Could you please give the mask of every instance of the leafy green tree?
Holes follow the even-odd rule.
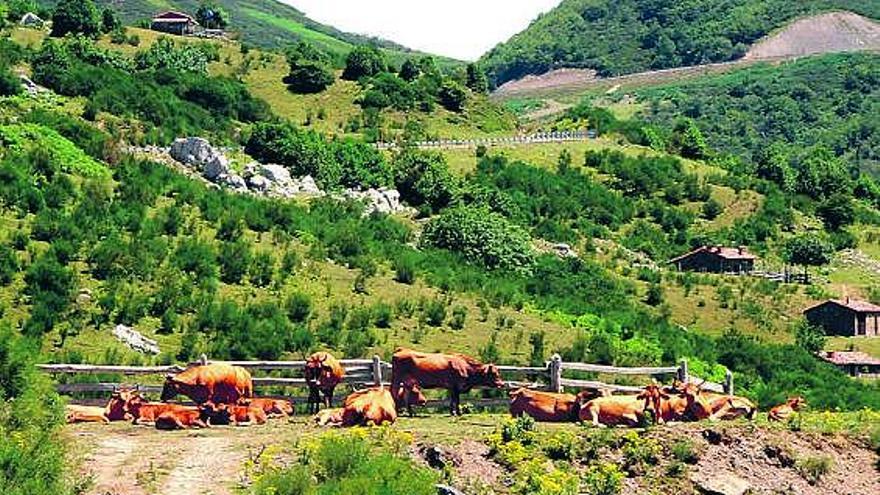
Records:
[[[837,231],[851,224],[855,221],[855,208],[852,200],[848,195],[842,194],[835,194],[818,205],[816,213],[823,221],[828,229],[833,231]]]
[[[713,220],[719,216],[723,212],[723,208],[721,204],[713,198],[711,198],[702,205],[701,211],[703,218],[709,220]]]
[[[347,57],[346,64],[342,77],[344,80],[356,81],[366,77],[373,77],[386,70],[387,63],[383,54],[379,49],[373,46],[358,46],[351,51]]]
[[[202,2],[196,12],[196,21],[201,25],[207,29],[226,29],[230,22],[230,17],[226,10],[218,6],[216,2],[211,1],[207,2]]]
[[[467,92],[461,84],[451,79],[448,79],[443,82],[438,95],[441,105],[448,110],[454,112],[459,112],[463,110],[466,102],[467,102]]]
[[[403,80],[408,82],[412,82],[418,79],[421,75],[422,71],[418,64],[412,59],[407,59],[402,65],[398,75]]]
[[[501,269],[519,272],[529,272],[534,262],[534,254],[530,243],[531,239],[524,230],[510,222],[502,216],[482,208],[456,207],[447,210],[428,224],[425,229],[421,241],[423,245],[445,249],[458,253],[470,262],[477,263],[489,269]]]
[[[322,92],[335,81],[335,75],[331,66],[329,57],[309,43],[302,41],[286,52],[290,71],[284,80],[291,92],[302,94],[310,94]]]
[[[820,328],[810,325],[807,321],[802,319],[795,324],[793,331],[796,345],[800,347],[811,354],[816,354],[824,349],[827,339],[825,332]]]
[[[25,274],[25,293],[31,298],[32,306],[31,317],[26,326],[26,331],[29,335],[38,336],[52,329],[63,318],[64,313],[71,303],[76,286],[76,278],[72,270],[64,266],[50,253],[46,253],[38,258],[28,269]]]
[[[487,93],[489,89],[489,84],[488,79],[485,73],[477,64],[472,63],[467,65],[466,70],[466,86],[475,93],[482,94]]]
[[[671,143],[674,149],[684,157],[688,158],[699,159],[706,157],[708,150],[708,146],[702,132],[692,119],[681,119],[675,126]]]
[[[233,242],[226,242],[221,245],[218,251],[218,259],[220,271],[220,277],[222,281],[228,284],[236,284],[240,283],[247,272],[251,264],[252,255],[249,243],[246,239],[242,238]]]
[[[422,151],[412,149],[406,149],[395,158],[393,164],[395,177],[394,182],[403,200],[415,207],[423,207],[430,211],[438,211],[450,205],[457,199],[460,190],[458,182],[449,169],[445,159],[442,154]]]
[[[68,34],[82,34],[88,36],[94,36],[100,34],[101,30],[101,18],[93,0],[60,0],[56,6],[53,14],[51,36],[56,37],[62,37]]]
[[[113,8],[108,6],[109,7],[104,8],[101,15],[101,27],[103,33],[110,33],[123,27],[122,24],[116,12]]]
[[[788,263],[807,266],[818,266],[825,265],[831,262],[833,251],[831,244],[814,234],[804,234],[788,240],[785,245],[784,252],[784,257]]]

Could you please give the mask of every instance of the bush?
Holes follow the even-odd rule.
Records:
[[[311,315],[312,311],[312,302],[310,296],[301,292],[295,292],[286,298],[285,305],[286,313],[291,322],[298,323],[305,323]]]
[[[291,92],[303,94],[320,93],[335,82],[335,76],[328,56],[308,43],[302,41],[287,52],[287,57],[290,68],[290,72],[284,80]]]
[[[395,157],[393,165],[395,186],[401,194],[401,198],[412,206],[425,209],[428,213],[437,212],[455,202],[459,194],[459,184],[451,172],[442,154],[411,149],[406,149]]]
[[[442,85],[439,92],[439,97],[441,105],[448,110],[454,112],[461,112],[464,108],[467,98],[467,91],[457,82],[453,80],[445,80]]]
[[[403,284],[411,285],[415,282],[416,276],[416,265],[415,256],[412,256],[407,253],[403,253],[392,259],[393,268],[395,273],[394,280]]]
[[[622,492],[623,486],[624,473],[620,471],[616,464],[603,462],[599,462],[589,467],[583,477],[583,484],[587,491],[591,495],[618,495]]]
[[[11,283],[15,274],[19,271],[20,266],[16,252],[6,245],[0,245],[0,285],[7,285]]]
[[[5,96],[12,96],[20,94],[24,91],[24,89],[19,78],[14,74],[10,68],[0,63],[0,97]]]
[[[425,323],[433,327],[438,327],[442,326],[446,318],[446,303],[441,299],[436,299],[425,302],[423,310],[423,316]]]
[[[371,46],[357,46],[347,55],[346,64],[342,78],[351,81],[357,81],[365,77],[371,77],[385,71],[387,66],[383,53],[376,48]]]
[[[696,464],[699,460],[699,455],[693,442],[686,439],[676,441],[670,448],[670,451],[675,459],[678,461],[689,464]]]
[[[56,37],[63,37],[68,34],[83,34],[89,36],[94,36],[99,34],[101,29],[99,12],[92,0],[62,0],[56,5],[52,19],[52,27],[51,36]]]
[[[528,234],[519,227],[512,224],[502,216],[482,208],[457,207],[446,211],[440,216],[434,219],[426,226],[421,241],[423,245],[445,249],[458,253],[465,259],[491,269],[501,269],[521,273],[529,273],[535,260]]]
[[[464,328],[466,321],[468,310],[463,306],[456,306],[452,312],[452,317],[449,323],[450,328],[456,330],[460,330]]]
[[[630,432],[623,436],[624,444],[622,451],[624,469],[633,476],[644,475],[650,467],[656,465],[659,459],[661,452],[661,448],[659,444],[655,439],[640,437],[638,433]]]
[[[834,462],[833,458],[827,455],[818,455],[805,457],[797,460],[795,466],[799,473],[812,485],[817,484],[823,477],[834,469]]]

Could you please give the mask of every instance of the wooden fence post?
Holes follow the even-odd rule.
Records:
[[[680,364],[678,375],[678,379],[683,383],[689,383],[689,377],[688,364],[686,359],[681,359]]]
[[[734,395],[734,390],[733,373],[728,369],[726,372],[724,387],[724,390],[727,395]]]
[[[200,355],[199,361],[200,365],[204,366],[207,365],[208,361],[207,355],[204,353]]]
[[[381,360],[378,355],[374,355],[372,365],[372,373],[375,385],[380,387],[382,384],[382,371]]]
[[[550,371],[550,388],[553,393],[561,393],[562,391],[561,381],[562,369],[562,360],[560,354],[554,354],[551,359],[549,373]]]

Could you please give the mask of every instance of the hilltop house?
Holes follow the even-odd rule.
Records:
[[[848,298],[841,300],[830,300],[804,310],[804,315],[810,324],[824,329],[826,334],[844,336],[880,336],[880,306],[864,301]]]
[[[738,247],[704,246],[669,261],[673,265],[679,270],[715,273],[730,273],[747,274],[753,271],[757,257],[749,252],[746,247]]]
[[[862,352],[827,351],[820,353],[819,357],[824,360],[836,366],[844,372],[853,377],[860,378],[880,378],[880,360]]]
[[[199,25],[192,16],[184,13],[173,11],[167,11],[157,15],[152,19],[151,26],[152,30],[178,35],[192,35]]]

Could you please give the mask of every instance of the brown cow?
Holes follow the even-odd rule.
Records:
[[[785,404],[776,406],[771,409],[768,414],[768,419],[771,421],[787,421],[795,412],[799,411],[806,406],[806,402],[804,398],[800,396],[796,396],[788,399]]]
[[[731,420],[744,417],[750,420],[754,419],[758,409],[756,405],[751,401],[743,397],[713,393],[703,392],[703,395],[708,402],[712,411],[711,419]]]
[[[248,405],[214,404],[209,402],[202,406],[208,417],[212,425],[218,425],[229,424],[241,426],[256,425],[261,425],[267,423],[267,414],[263,408],[254,404]]]
[[[166,413],[188,412],[199,411],[197,407],[178,405],[180,404],[156,403],[150,403],[138,394],[134,394],[126,403],[125,412],[130,415],[134,424],[139,425],[155,423],[160,416]]]
[[[476,387],[485,387],[502,388],[504,384],[497,366],[493,364],[485,365],[470,357],[460,354],[435,354],[418,352],[408,349],[398,348],[392,357],[392,396],[398,399],[407,397],[400,394],[399,389],[402,384],[417,383],[422,389],[447,389],[450,393],[450,410],[452,415],[460,415],[460,395]],[[412,416],[411,405],[405,402],[397,406],[405,405]]]
[[[380,426],[384,424],[393,424],[397,418],[395,403],[391,392],[384,387],[375,387],[353,393],[346,398],[341,417],[341,426]]]
[[[421,406],[425,406],[427,403],[427,399],[424,395],[421,388],[417,382],[413,380],[408,381],[408,382],[400,384],[395,399],[395,404],[405,404]]]
[[[171,410],[163,412],[155,419],[155,428],[162,430],[179,430],[195,428],[205,428],[209,427],[207,420],[207,412],[201,408],[195,408],[192,410]]]
[[[105,412],[105,408],[93,406],[71,405],[65,405],[65,419],[68,424],[87,422],[109,423],[110,421]]]
[[[582,405],[578,413],[578,419],[585,422],[590,421],[594,426],[598,427],[622,425],[634,427],[643,423],[646,417],[645,412],[654,408],[652,397],[644,392],[636,396],[622,396],[600,397],[589,401]]]
[[[184,394],[198,404],[202,404],[209,401],[219,404],[235,404],[242,398],[253,397],[253,387],[250,373],[243,368],[221,363],[213,363],[208,365],[195,366],[175,375],[168,375],[160,398],[164,402],[170,400],[179,394]]]
[[[294,409],[290,401],[283,399],[261,398],[247,398],[239,400],[239,405],[257,407],[263,410],[268,417],[286,417],[294,414]]]
[[[653,404],[649,408],[654,414],[655,419],[658,424],[675,421],[698,421],[711,418],[713,413],[711,406],[702,393],[701,386],[691,383],[678,386],[677,393],[671,394],[665,389],[656,384],[647,385],[643,393],[649,396]]]
[[[313,418],[316,424],[320,426],[337,425],[341,425],[343,420],[343,408],[338,408],[334,409],[324,409],[315,414]]]
[[[308,408],[309,413],[317,413],[323,403],[324,407],[332,408],[333,394],[336,386],[343,381],[345,370],[336,358],[326,352],[321,351],[313,354],[307,359],[304,370],[304,375],[309,389]],[[323,402],[321,397],[323,393]]]
[[[563,422],[576,421],[578,417],[578,396],[570,394],[559,394],[532,390],[522,387],[510,393],[510,414],[514,417],[520,417],[525,414],[540,422]]]

